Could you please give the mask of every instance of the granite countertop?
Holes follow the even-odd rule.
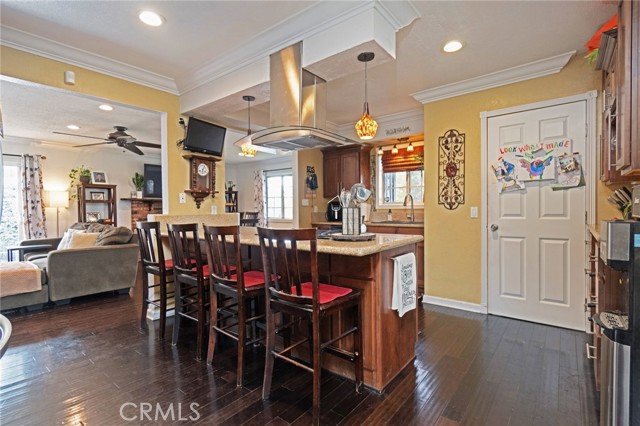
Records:
[[[424,228],[424,222],[395,221],[391,221],[389,222],[365,222],[365,226],[388,227],[397,227],[420,228]],[[311,223],[312,226],[316,226],[320,225],[325,226],[342,226],[342,223],[339,221],[334,222],[324,221],[315,221]]]
[[[317,245],[318,249],[318,253],[322,253],[353,256],[365,256],[391,249],[417,243],[423,241],[423,237],[419,235],[391,234],[376,234],[376,238],[370,241],[354,242],[349,242],[319,239]],[[241,227],[240,240],[242,244],[258,246],[259,242],[256,228],[252,227]],[[309,251],[309,244],[299,244],[299,250]]]

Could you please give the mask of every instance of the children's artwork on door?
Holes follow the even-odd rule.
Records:
[[[567,189],[585,185],[582,172],[581,157],[578,153],[566,153],[556,158],[556,163],[555,165],[557,177],[556,182],[551,185],[553,190],[563,189]]]
[[[498,162],[502,161],[514,165],[515,181],[530,181],[551,180],[556,178],[555,162],[554,161],[555,157],[571,152],[571,139],[560,139],[558,140],[544,141],[534,144],[526,144],[507,146],[500,148]]]
[[[503,159],[490,164],[498,184],[498,192],[503,192],[526,189],[522,182],[518,182],[515,178],[515,165]]]

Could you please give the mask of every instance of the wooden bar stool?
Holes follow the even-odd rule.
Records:
[[[264,300],[265,292],[263,271],[246,271],[243,265],[240,242],[240,226],[204,226],[209,275],[210,291],[210,318],[209,343],[207,359],[209,363],[213,362],[217,334],[221,333],[237,341],[237,386],[242,386],[244,371],[244,354],[246,346],[261,340],[257,335],[255,327],[251,328],[252,333],[251,340],[247,340],[247,327],[255,325],[255,322],[265,317],[257,312],[258,300]]]
[[[147,329],[147,315],[148,305],[152,304],[160,309],[160,340],[164,339],[167,311],[167,299],[173,295],[173,292],[169,293],[167,288],[168,284],[173,284],[167,279],[173,276],[173,262],[171,259],[165,260],[161,238],[159,222],[136,222],[137,233],[138,235],[142,268],[142,310],[140,324],[143,329]],[[149,289],[159,287],[160,295],[157,300],[153,296],[149,296]],[[159,277],[159,284],[149,285],[148,278],[149,274]]]
[[[274,363],[276,357],[313,373],[313,425],[319,425],[320,393],[322,354],[325,351],[354,362],[356,389],[358,393],[363,382],[362,331],[363,318],[361,293],[353,289],[320,283],[318,276],[316,229],[272,229],[257,227],[262,255],[265,280],[269,277],[273,278],[266,291],[267,344],[263,389],[263,399],[268,399],[270,394]],[[279,312],[308,320],[309,337],[291,344],[285,339],[284,349],[275,350],[275,339],[276,335],[275,316]],[[339,327],[333,327],[338,335],[322,341],[322,320],[349,309],[355,310],[354,324],[344,331]],[[308,341],[311,347],[311,366],[298,359],[293,358],[291,350]],[[353,352],[336,347],[334,343],[353,334]],[[306,260],[306,254],[298,249],[300,242],[309,243],[308,264]]]
[[[178,341],[181,319],[186,318],[197,323],[197,353],[196,358],[199,362],[204,354],[204,336],[207,330],[207,311],[209,307],[208,292],[208,266],[203,263],[200,247],[197,224],[167,224],[170,246],[173,260],[175,289],[174,291],[175,309],[172,345],[176,345]]]

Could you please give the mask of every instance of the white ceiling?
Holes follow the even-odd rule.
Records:
[[[371,0],[357,1],[22,1],[3,0],[0,4],[0,40],[3,44],[83,65],[80,61],[90,57],[87,67],[108,72],[111,65],[123,77],[179,94],[205,83],[203,75],[219,75],[223,71],[266,56],[284,43],[299,41],[299,34],[310,31],[316,23],[330,22],[369,4]],[[616,11],[616,1],[412,1],[412,5],[420,16],[396,34],[396,59],[369,65],[369,103],[375,118],[422,107],[410,94],[492,73],[575,50],[584,57],[584,44]],[[79,97],[40,88],[28,88],[1,80],[2,106],[5,135],[57,141],[51,134],[72,121],[84,124],[78,133],[104,137],[115,124],[127,126],[131,135],[143,141],[157,142],[160,134],[150,129],[158,124],[157,114],[132,109],[122,119],[114,114],[106,121]],[[354,56],[351,61],[340,61],[341,76],[328,82],[327,120],[337,126],[357,121],[362,112],[363,92],[363,67]],[[143,7],[158,11],[167,21],[159,28],[146,27],[138,21],[137,14]],[[461,39],[466,47],[456,54],[441,53],[442,43],[453,38]],[[199,117],[218,122],[226,121],[219,108],[199,108]],[[269,116],[264,105],[257,105],[251,122]],[[244,110],[225,111],[223,115],[235,116],[236,127],[245,115]],[[72,143],[81,142],[80,138],[61,141]],[[241,58],[241,62],[231,63],[231,58]]]

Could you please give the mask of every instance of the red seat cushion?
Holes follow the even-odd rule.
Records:
[[[262,285],[265,283],[264,278],[264,273],[261,271],[249,271],[243,273],[244,281],[245,288]]]
[[[172,269],[174,266],[173,260],[172,259],[169,259],[165,260],[165,268],[168,269]]]
[[[352,292],[352,289],[343,287],[320,283],[319,286],[319,292],[320,294],[319,299],[319,303],[322,304],[330,302],[338,298],[346,295]],[[301,284],[302,295],[308,297],[312,297],[312,282],[305,282]]]

